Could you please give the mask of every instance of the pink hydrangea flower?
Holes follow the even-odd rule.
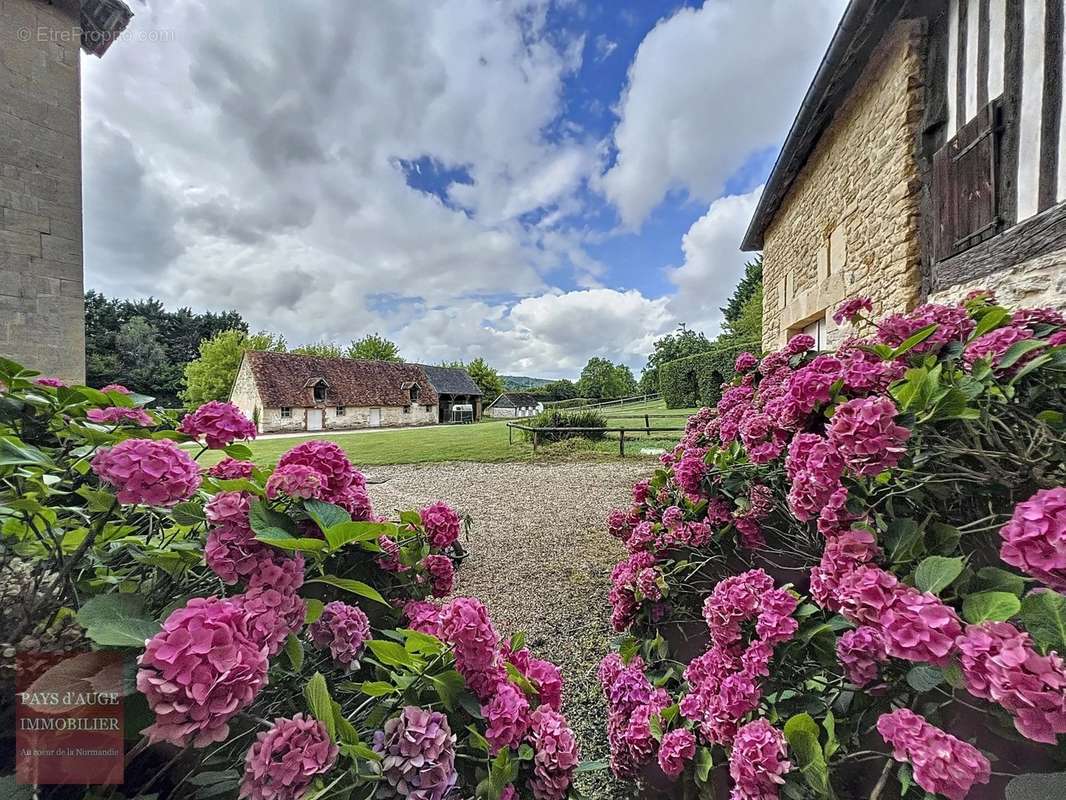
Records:
[[[893,402],[886,396],[853,399],[838,406],[828,428],[828,438],[838,454],[843,458],[846,467],[856,475],[871,476],[896,466],[906,453],[906,443],[910,435],[910,430],[894,423],[898,410]]]
[[[1012,325],[1032,328],[1041,325],[1048,325],[1059,326],[1066,325],[1066,317],[1059,311],[1050,307],[1024,308],[1012,313],[1011,318]]]
[[[702,450],[697,449],[686,453],[674,466],[673,471],[674,480],[684,493],[691,498],[698,498],[702,493],[702,482],[707,470],[704,460],[705,454]]]
[[[217,401],[209,401],[183,418],[177,430],[191,436],[204,438],[208,447],[212,449],[221,449],[238,440],[254,439],[257,433],[255,425],[234,404]]]
[[[454,585],[454,566],[450,558],[444,555],[430,554],[422,562],[430,578],[432,595],[436,597],[443,597],[451,593]]]
[[[402,563],[400,545],[388,536],[383,535],[378,538],[378,544],[382,549],[384,553],[376,558],[376,563],[383,571],[395,573],[406,571],[407,567]]]
[[[431,545],[441,549],[446,548],[452,544],[460,537],[460,519],[457,513],[449,506],[442,502],[436,502],[420,511],[421,518]]]
[[[886,660],[884,643],[880,633],[874,627],[862,626],[842,634],[838,640],[836,650],[837,657],[845,671],[845,675],[851,683],[861,688],[876,680],[879,673],[879,664]]]
[[[884,714],[878,719],[877,728],[882,737],[893,749],[893,757],[898,761],[912,763],[915,782],[926,791],[944,796],[952,800],[964,800],[974,784],[988,783],[991,770],[990,762],[978,749],[932,725],[909,709],[898,709],[893,712]]]
[[[963,352],[963,362],[965,367],[972,370],[978,361],[985,361],[991,366],[994,373],[998,375],[1010,375],[1026,362],[1036,357],[1037,351],[1030,351],[1006,368],[1000,368],[999,363],[1012,346],[1020,342],[1034,339],[1034,334],[1029,328],[1010,325],[993,330],[979,337],[967,345]]]
[[[281,650],[287,637],[300,629],[304,622],[306,607],[303,599],[294,593],[267,585],[252,585],[246,592],[230,598],[241,606],[243,630],[248,639],[258,646],[266,648],[267,654],[272,657]]]
[[[1000,556],[1003,561],[1021,569],[1050,587],[1059,590],[1066,590],[1066,486],[1039,491],[1027,500],[1018,504],[1015,508],[1011,519],[1000,531],[1002,542]]]
[[[128,439],[97,453],[92,462],[92,469],[103,481],[117,488],[117,497],[120,503],[168,507],[191,497],[201,485],[201,478],[195,461],[171,440]]]
[[[1066,330],[1053,333],[1048,339],[1049,346],[1056,347],[1066,345]]]
[[[1066,665],[1056,652],[1043,656],[1033,648],[1029,634],[1018,630],[1007,622],[986,622],[978,625],[970,625],[956,643],[960,654],[960,662],[967,689],[976,696],[996,702],[1010,713],[1019,732],[1031,740],[1055,745],[1059,734],[1066,733]]]
[[[231,524],[249,526],[250,497],[246,492],[224,491],[216,494],[205,505],[204,509],[207,519],[215,525]]]
[[[576,738],[561,714],[546,705],[542,705],[533,712],[530,719],[530,742],[534,751],[533,774],[528,783],[535,800],[565,800],[575,771],[580,759],[580,749]]]
[[[798,520],[805,521],[817,516],[833,494],[839,488],[844,466],[843,459],[832,442],[814,433],[800,433],[795,436],[790,444],[785,464],[791,485],[788,497],[789,508]]]
[[[133,393],[126,387],[120,384],[112,383],[104,386],[99,390],[105,393],[116,392],[125,395],[129,395]]]
[[[758,364],[758,360],[756,356],[749,352],[741,352],[736,358],[734,368],[737,373],[747,372],[754,368]]]
[[[144,427],[149,427],[155,424],[151,416],[141,408],[113,407],[89,409],[86,413],[86,418],[95,423],[115,425],[132,424]]]
[[[809,351],[815,344],[815,339],[811,336],[807,334],[797,334],[790,338],[786,345],[785,350],[788,355],[795,355]]]
[[[278,468],[294,464],[310,467],[323,477],[324,493],[319,499],[330,502],[350,486],[365,490],[366,484],[365,478],[351,463],[341,448],[335,443],[319,439],[315,439],[296,446],[282,455],[278,462]]]
[[[485,736],[493,748],[494,753],[503,748],[517,748],[524,738],[529,728],[530,720],[530,708],[529,703],[521,689],[508,682],[500,684],[495,694],[487,704],[482,706],[482,714],[488,723]]]
[[[41,376],[34,379],[33,383],[38,386],[50,388],[63,388],[67,387],[67,383],[60,379],[48,376]]]
[[[213,528],[209,532],[204,548],[205,563],[225,584],[233,584],[261,571],[266,564],[274,561],[276,550],[257,540],[251,529],[244,525],[230,523]]]
[[[562,707],[563,683],[561,671],[558,666],[549,661],[531,657],[526,664],[521,667],[522,672],[537,690],[541,705],[546,705],[559,712]]]
[[[365,647],[365,643],[372,638],[369,619],[360,608],[346,604],[340,601],[333,601],[326,604],[320,617],[308,627],[308,633],[314,646],[320,650],[328,648],[334,661],[349,670],[358,669],[359,659]]]
[[[156,716],[155,723],[142,732],[155,742],[164,741],[180,746],[192,745],[198,747],[225,740],[229,733],[228,722],[234,714],[248,707],[267,681],[267,652],[265,647],[253,643],[244,632],[244,610],[238,602],[216,598],[193,598],[183,607],[171,613],[138,660],[137,688],[146,698]]]
[[[652,756],[654,744],[648,723],[651,707],[657,713],[670,704],[669,698],[663,690],[654,690],[645,673],[643,661],[638,654],[625,665],[617,653],[611,653],[602,660],[597,673],[608,705],[608,738],[611,755],[611,768],[616,776],[626,778],[635,777],[641,766]],[[631,725],[636,718],[636,726]]]
[[[664,734],[661,741],[657,758],[663,773],[672,778],[678,777],[683,771],[687,762],[691,761],[695,754],[696,746],[695,736],[688,729],[678,728]]]
[[[642,479],[634,484],[632,491],[633,502],[638,505],[642,505],[646,503],[648,499],[650,490],[650,481],[647,479]]]
[[[873,313],[873,302],[867,297],[857,297],[845,301],[839,305],[831,317],[837,325],[842,325],[846,322],[855,323],[861,318],[861,312]]]
[[[298,800],[304,795],[316,776],[327,773],[335,764],[339,749],[331,741],[324,725],[313,717],[297,714],[290,719],[278,718],[270,729],[259,734],[247,753],[244,776],[240,788],[239,797],[254,800]]]
[[[976,324],[965,307],[934,304],[927,304],[917,308],[908,314],[897,314],[884,317],[878,324],[878,341],[896,348],[917,332],[933,324],[938,325],[931,335],[913,348],[911,354],[923,354],[936,352],[949,342],[965,341],[975,329]]]
[[[859,518],[847,510],[847,501],[850,494],[845,486],[839,486],[828,498],[818,515],[817,526],[818,531],[828,539],[832,538],[850,529],[852,523]]]
[[[874,561],[880,554],[873,535],[868,531],[860,529],[849,529],[827,541],[820,564],[811,570],[810,586],[812,599],[822,607],[835,612],[840,610],[845,600],[845,589],[849,586],[851,573],[860,567]]]
[[[383,783],[378,789],[379,796],[386,798],[402,798],[406,800],[443,800],[448,797],[456,783],[458,776],[455,766],[455,737],[444,714],[407,705],[399,715],[387,721],[383,730],[374,733],[373,749],[382,756],[381,765]]]
[[[475,598],[459,597],[444,605],[440,617],[441,638],[454,646],[456,668],[463,676],[471,690],[482,700],[489,698],[505,675],[498,653],[500,638],[483,604]]]
[[[757,719],[741,727],[737,732],[730,755],[729,766],[730,775],[734,782],[731,800],[773,800],[778,797],[778,787],[784,783],[784,775],[790,771],[792,764],[787,759],[787,747],[784,735],[764,719]]]
[[[410,600],[404,606],[403,611],[408,620],[408,628],[439,637],[442,636],[440,620],[441,614],[441,607],[431,602]]]
[[[267,481],[265,489],[268,498],[274,499],[281,495],[304,499],[317,498],[322,494],[323,484],[323,475],[311,467],[301,464],[278,465]]]
[[[255,466],[254,462],[239,460],[226,456],[208,470],[208,474],[213,477],[221,479],[232,479],[251,478]]]

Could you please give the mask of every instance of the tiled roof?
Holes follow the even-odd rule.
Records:
[[[417,365],[382,361],[345,359],[260,351],[247,351],[244,356],[249,362],[264,407],[310,407],[316,405],[313,401],[313,387],[320,378],[327,387],[326,402],[318,405],[338,405],[361,407],[411,405],[409,386],[417,385],[420,391],[415,404],[434,405],[438,403],[437,393],[424,370]]]
[[[417,365],[422,368],[439,394],[447,394],[481,396],[483,393],[465,369],[459,368],[425,365]]]
[[[491,405],[496,407],[509,408],[519,408],[536,407],[539,401],[533,394],[514,392],[508,392],[500,395]]]

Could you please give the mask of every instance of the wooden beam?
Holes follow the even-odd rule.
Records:
[[[959,0],[958,7],[958,25],[957,62],[955,66],[957,78],[956,87],[956,130],[961,128],[967,123],[967,61],[968,57],[967,48],[967,29],[969,24],[977,24],[975,19],[972,23],[968,20],[968,9],[969,3],[965,0]]]
[[[1031,259],[1066,248],[1066,202],[1057,205],[1040,214],[1010,228],[1002,233],[951,258],[936,264],[933,268],[933,291],[938,292],[957,284],[983,277],[1015,266]]]
[[[980,0],[978,24],[977,86],[977,108],[982,109],[987,105],[990,99],[988,95],[990,51],[990,0]]]
[[[1000,170],[997,176],[998,207],[1003,226],[1009,227],[1017,221],[1018,166],[1022,77],[1023,70],[1024,0],[1006,0],[1005,13],[1005,33],[1003,131],[1000,141]]]
[[[1046,0],[1045,14],[1044,78],[1041,129],[1040,165],[1038,200],[1038,209],[1043,211],[1055,204],[1058,192],[1057,180],[1058,172],[1060,122],[1062,105],[1063,33],[1063,0]]]

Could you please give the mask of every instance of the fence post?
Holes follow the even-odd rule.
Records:
[[[619,441],[620,447],[620,457],[624,457],[625,435],[625,429],[621,427],[620,432],[620,437]]]
[[[650,436],[651,431],[650,430],[650,416],[646,412],[645,416],[646,430],[646,435]]]
[[[507,423],[508,430],[509,434],[509,446],[513,445],[513,429],[510,423]]]
[[[535,429],[533,432],[533,452],[536,453],[538,441],[538,431]]]

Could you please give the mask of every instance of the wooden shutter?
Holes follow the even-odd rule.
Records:
[[[998,210],[997,173],[999,169],[999,142],[1001,119],[1001,100],[997,98],[979,111],[976,117],[960,128],[955,136],[933,156],[933,208],[935,216],[934,260],[943,261],[996,234],[1002,228]]]

